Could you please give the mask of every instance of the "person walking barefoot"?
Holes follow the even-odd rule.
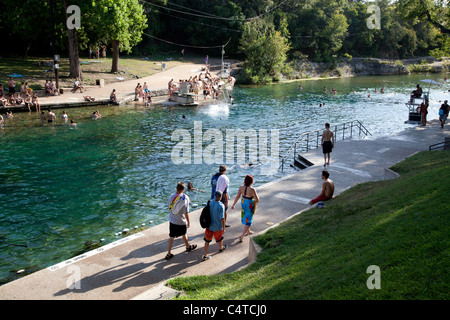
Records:
[[[326,165],[330,166],[330,153],[331,153],[334,146],[334,135],[332,131],[330,129],[330,124],[327,122],[325,125],[325,129],[323,132],[322,137],[322,141],[321,141],[324,157],[324,167],[326,167]],[[327,158],[328,156],[328,160],[327,162]]]
[[[245,235],[249,235],[253,233],[250,229],[256,209],[256,206],[259,201],[259,198],[255,188],[252,187],[253,182],[253,178],[251,175],[247,175],[244,180],[244,184],[240,187],[238,193],[235,198],[234,202],[231,209],[234,210],[235,205],[242,195],[241,206],[241,221],[244,226],[244,230],[242,234],[239,238],[239,242],[242,242]]]

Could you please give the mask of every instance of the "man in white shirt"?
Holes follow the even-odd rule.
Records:
[[[225,174],[227,169],[226,165],[220,165],[219,170],[220,176],[218,177],[216,187],[216,191],[221,191],[223,195],[221,201],[224,204],[225,208],[225,226],[229,228],[230,225],[226,223],[227,217],[228,202],[229,196],[229,179]]]

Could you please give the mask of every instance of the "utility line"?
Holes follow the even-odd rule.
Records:
[[[198,22],[180,17],[172,15],[167,13],[161,12],[158,13],[161,14],[172,17],[178,19],[193,23],[208,27],[221,29],[234,32],[242,33],[242,31],[241,30],[231,29],[226,27],[216,26],[200,22]]]
[[[223,20],[234,21],[248,21],[259,18],[269,13],[288,1],[289,0],[285,0],[277,5],[266,12],[254,17],[242,19],[234,18],[229,18],[212,15],[205,15],[205,13],[201,15],[199,14],[187,12],[182,11],[167,7],[143,0],[139,0],[142,2],[153,6],[171,11],[177,12],[183,14],[204,18]],[[188,9],[187,7],[183,7],[183,8]]]
[[[147,36],[167,43],[170,44],[182,47],[186,47],[203,49],[220,48],[224,47],[230,42],[231,38],[228,41],[225,45],[209,46],[196,46],[181,44],[176,43],[166,40],[162,39],[146,33],[142,33]]]

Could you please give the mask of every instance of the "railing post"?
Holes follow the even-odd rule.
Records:
[[[309,133],[307,134],[307,138],[306,143],[307,141],[306,152],[310,151],[309,150]]]
[[[319,146],[319,131],[317,131],[316,146],[317,149]]]
[[[341,140],[345,140],[345,122],[343,125],[343,139]]]

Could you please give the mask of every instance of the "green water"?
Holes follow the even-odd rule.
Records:
[[[0,130],[0,239],[11,243],[28,244],[28,248],[14,247],[0,242],[0,279],[11,280],[18,269],[34,270],[50,266],[79,253],[87,241],[108,243],[118,239],[117,232],[144,223],[154,225],[167,220],[166,200],[174,192],[177,181],[192,181],[194,186],[207,192],[190,193],[192,203],[201,204],[210,197],[210,176],[216,172],[218,164],[192,164],[174,165],[170,153],[177,143],[170,139],[175,129],[185,129],[192,133],[195,121],[200,121],[204,130],[215,128],[224,133],[229,129],[279,130],[281,156],[301,133],[322,128],[324,122],[339,123],[359,119],[374,136],[388,135],[400,131],[409,126],[404,124],[408,111],[404,104],[410,92],[424,75],[413,76],[364,77],[330,80],[306,81],[257,87],[236,87],[233,93],[235,104],[214,104],[190,108],[166,105],[159,105],[149,108],[133,105],[122,107],[97,107],[103,117],[96,121],[90,119],[93,108],[66,109],[70,119],[74,119],[79,125],[74,130],[60,120],[62,110],[56,110],[57,125],[42,125],[36,113],[17,113],[13,119],[6,119],[4,128]],[[244,169],[237,166],[228,172],[231,182],[231,192],[234,196],[246,173],[254,174],[256,187],[280,177],[281,173],[269,176],[256,169]],[[440,100],[449,99],[448,84],[432,88],[429,119],[437,119]],[[338,95],[323,94],[323,86],[337,89]],[[374,88],[378,90],[385,85],[386,94],[374,93]],[[442,82],[443,75],[426,76]],[[319,108],[319,104],[324,102],[326,107]]]

